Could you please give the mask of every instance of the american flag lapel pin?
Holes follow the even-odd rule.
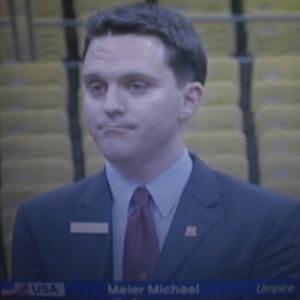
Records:
[[[187,225],[185,229],[185,231],[184,236],[187,237],[197,237],[198,235],[198,233],[197,226],[191,225]]]

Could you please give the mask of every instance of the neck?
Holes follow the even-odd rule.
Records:
[[[165,170],[174,164],[183,156],[185,149],[184,145],[181,143],[180,147],[176,147],[170,152],[164,153],[160,152],[159,155],[150,158],[146,161],[141,162],[138,158],[135,158],[134,161],[128,161],[123,164],[115,164],[114,162],[110,162],[113,168],[114,168],[121,174],[125,177],[134,182],[140,185],[143,185],[150,181],[161,174]]]

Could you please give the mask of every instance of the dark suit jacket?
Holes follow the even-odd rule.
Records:
[[[199,160],[193,156],[193,167],[191,175],[183,193],[175,216],[161,253],[155,276],[156,280],[243,279],[296,277],[300,275],[300,219],[299,206],[293,201],[250,184],[212,170]],[[112,238],[111,213],[112,197],[105,173],[105,171],[74,184],[49,193],[22,205],[18,212],[14,231],[12,261],[12,279],[30,279],[55,281],[78,280],[92,281],[99,280],[112,280]],[[108,234],[70,234],[70,222],[106,222],[110,225]],[[186,226],[197,226],[197,236],[185,237]]]

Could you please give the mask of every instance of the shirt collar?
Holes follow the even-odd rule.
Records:
[[[129,204],[134,191],[138,186],[135,182],[131,181],[125,177],[120,174],[107,160],[105,163],[106,168],[105,168],[108,180],[111,190],[113,198],[113,204],[121,209],[125,209],[123,210],[127,212]]]
[[[187,182],[192,169],[192,161],[186,149],[183,156],[174,164],[168,168],[146,185],[146,187],[151,195],[160,213],[164,218],[168,216],[172,209],[178,202],[181,196],[183,190]]]
[[[172,209],[178,202],[185,186],[187,182],[192,169],[192,161],[186,149],[181,158],[176,162],[165,170],[158,176],[146,184],[145,186],[152,197],[156,207],[164,218],[168,216]],[[114,205],[127,211],[130,201],[134,191],[138,186],[138,184],[126,178],[122,175],[106,160],[106,172],[109,184],[113,195]]]

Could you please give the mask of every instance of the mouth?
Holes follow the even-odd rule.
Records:
[[[109,132],[116,133],[120,133],[131,130],[135,128],[135,126],[129,125],[111,125],[107,124],[109,125],[101,125],[97,126],[97,129],[104,133],[111,133]]]

